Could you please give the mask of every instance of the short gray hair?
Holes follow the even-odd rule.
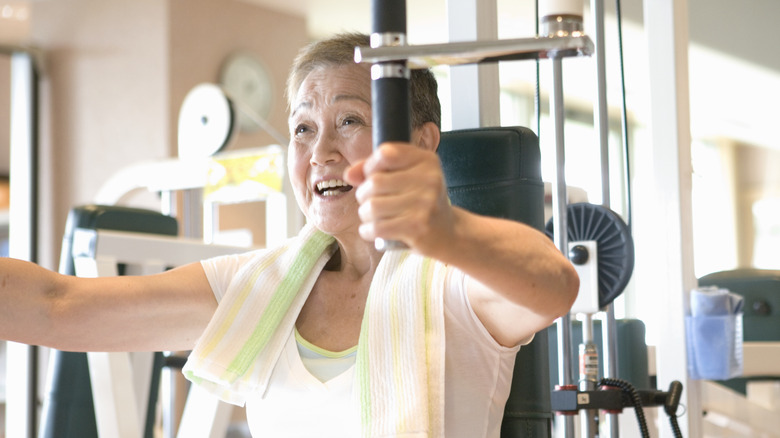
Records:
[[[289,110],[302,83],[311,72],[322,67],[330,68],[354,64],[354,50],[356,46],[369,46],[369,36],[361,33],[341,33],[329,38],[313,42],[303,48],[294,60],[287,82],[286,95]],[[420,128],[425,122],[433,122],[441,129],[441,107],[437,92],[438,88],[436,80],[431,71],[427,69],[412,69],[410,83],[412,129]]]

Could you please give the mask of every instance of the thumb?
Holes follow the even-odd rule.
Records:
[[[364,170],[365,160],[362,160],[351,166],[344,171],[343,177],[346,182],[353,186],[357,186],[364,182],[366,178]]]

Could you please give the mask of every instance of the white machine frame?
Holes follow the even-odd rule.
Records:
[[[121,263],[128,265],[128,272],[135,274],[151,274],[161,272],[169,268],[221,255],[245,251],[246,248],[206,244],[198,240],[117,231],[76,229],[73,235],[73,256],[76,275],[82,277],[114,276],[118,274],[117,265]],[[153,353],[90,352],[88,358],[98,433],[101,437],[126,438],[143,438],[144,413],[149,395]],[[225,436],[233,406],[221,402],[212,395],[195,390],[190,392],[178,433],[179,437],[203,436],[213,438]]]

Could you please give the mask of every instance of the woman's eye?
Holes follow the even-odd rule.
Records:
[[[295,127],[294,133],[295,135],[299,135],[304,133],[308,131],[308,127],[304,125],[299,125]]]
[[[352,125],[361,123],[361,120],[355,117],[348,117],[344,119],[343,118],[342,124],[345,125]]]

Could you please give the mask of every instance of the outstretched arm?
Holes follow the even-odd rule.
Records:
[[[370,240],[377,237],[402,241],[415,251],[460,268],[469,276],[467,287],[470,301],[477,315],[496,340],[506,346],[515,345],[549,325],[558,317],[568,312],[577,294],[579,281],[573,266],[544,234],[526,225],[513,221],[477,215],[450,205],[440,163],[435,152],[403,143],[389,143],[376,150],[370,157],[348,170],[346,177],[352,185],[359,185],[356,195],[361,205],[359,211],[362,221],[361,236]]]
[[[471,304],[483,323],[497,341],[506,346],[516,345],[534,333],[548,326],[557,318],[568,312],[577,294],[579,281],[573,267],[547,236],[536,230],[518,222],[476,215],[454,207],[456,223],[452,234],[446,239],[452,241],[445,244],[444,239],[434,250],[438,259],[457,266],[469,275],[468,291]]]
[[[195,263],[155,275],[85,278],[62,275],[28,262],[5,258],[0,261],[0,338],[24,343],[47,346],[70,351],[178,351],[191,349],[212,316],[217,304],[201,265]]]

